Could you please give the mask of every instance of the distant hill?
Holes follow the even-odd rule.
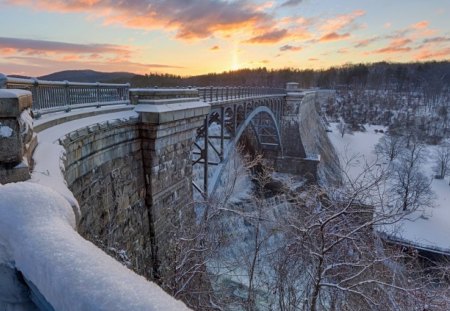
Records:
[[[38,77],[38,79],[44,80],[55,81],[64,81],[64,80],[76,82],[103,82],[120,81],[127,82],[131,80],[135,75],[135,74],[127,72],[111,72],[109,73],[105,72],[101,72],[90,70],[69,70],[65,71],[56,72],[51,74]]]

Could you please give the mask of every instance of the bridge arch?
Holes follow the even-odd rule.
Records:
[[[273,128],[277,143],[277,147],[280,152],[282,149],[282,143],[279,122],[273,111],[268,106],[259,106],[252,110],[242,123],[236,128],[236,133],[234,133],[233,137],[225,147],[223,154],[223,159],[214,172],[212,177],[208,183],[207,192],[208,190],[208,196],[213,195],[220,183],[220,178],[226,168],[232,153],[246,129],[250,126],[252,127],[259,145],[263,148],[264,141],[259,135],[257,127],[253,122],[259,116],[264,115],[267,119],[264,121],[270,121]]]

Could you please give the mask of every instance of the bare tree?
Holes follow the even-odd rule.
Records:
[[[284,238],[274,262],[276,279],[274,287],[278,296],[278,306],[280,310],[424,310],[434,298],[438,290],[431,287],[431,283],[416,262],[416,253],[407,253],[396,247],[385,244],[375,229],[402,219],[405,213],[388,207],[395,198],[390,197],[385,187],[387,176],[386,171],[374,165],[356,179],[339,188],[323,188],[316,186],[290,198],[291,208],[286,211],[280,225],[284,233]],[[448,300],[441,303],[448,307]],[[446,286],[438,288],[440,292]]]
[[[396,208],[406,211],[413,211],[422,208],[431,207],[433,202],[434,197],[431,188],[431,179],[422,173],[421,168],[424,158],[424,145],[415,140],[410,142],[410,147],[404,149],[404,151],[396,162],[392,164],[391,187],[391,191],[394,197],[397,199]]]
[[[391,162],[399,155],[406,146],[406,141],[402,136],[398,135],[390,134],[386,134],[380,139],[378,143],[375,147],[375,151],[377,155],[387,158]]]
[[[444,144],[439,145],[436,149],[434,156],[435,163],[436,163],[434,168],[435,172],[438,175],[435,175],[441,179],[442,179],[446,177],[449,171],[450,167],[450,144],[447,142],[442,143]]]
[[[347,126],[343,118],[341,117],[339,121],[339,125],[338,123],[337,128],[339,132],[341,135],[341,137],[343,137],[347,130]]]

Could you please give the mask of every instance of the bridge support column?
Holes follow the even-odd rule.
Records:
[[[291,82],[287,84],[286,90],[287,92],[285,105],[284,103],[281,119],[281,131],[283,150],[282,156],[277,158],[276,163],[276,171],[284,173],[290,173],[303,176],[309,181],[314,183],[317,179],[317,165],[319,164],[320,160],[319,156],[307,154],[300,133],[300,128],[299,126],[301,118],[299,111],[304,95],[298,87],[298,83]]]
[[[191,151],[196,135],[196,131],[203,123],[210,110],[210,105],[199,101],[197,90],[185,89],[143,89],[141,90],[130,90],[130,97],[137,105],[135,109],[140,115],[140,127],[146,184],[146,202],[149,215],[152,246],[153,277],[157,280],[175,272],[173,265],[178,249],[178,237],[184,233],[181,227],[186,228],[195,221],[194,207],[192,200],[192,170]]]
[[[4,89],[0,89],[0,184],[22,181],[29,179],[32,153],[37,143],[37,139],[33,131],[31,112],[32,96],[30,92],[22,90]]]

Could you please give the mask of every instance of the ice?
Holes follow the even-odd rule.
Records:
[[[1,259],[10,266],[14,265],[19,270],[39,289],[41,293],[56,310],[188,310],[183,304],[171,297],[156,285],[123,266],[91,243],[83,239],[75,230],[75,216],[69,202],[54,190],[32,182],[21,182],[0,186],[0,239]]]

